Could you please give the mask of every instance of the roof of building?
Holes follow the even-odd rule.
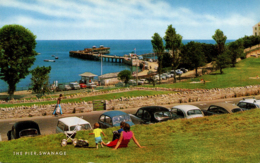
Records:
[[[110,73],[99,76],[100,79],[104,79],[113,78],[117,78],[117,77],[119,73],[120,72],[115,72],[117,73]]]
[[[92,77],[98,76],[89,72],[86,72],[79,75],[79,76]]]

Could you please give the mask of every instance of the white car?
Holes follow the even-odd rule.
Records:
[[[247,99],[243,98],[243,100],[239,101],[240,102],[236,105],[238,106],[244,110],[248,110],[258,108],[260,108],[260,100],[257,100],[253,98]]]
[[[143,79],[138,80],[141,81],[146,84],[150,82],[147,81],[149,80]]]
[[[162,75],[160,75],[162,80],[166,80],[168,78],[166,76],[161,74]]]
[[[164,73],[162,74],[168,78],[171,78],[173,76],[167,73]]]
[[[172,112],[173,116],[177,117],[178,118],[187,118],[187,119],[200,117],[204,117],[204,115],[200,108],[196,107],[198,106],[190,105],[179,105],[172,107],[170,111]]]
[[[65,118],[60,118],[58,121],[56,129],[56,133],[72,132],[76,130],[78,131],[81,130],[90,130],[92,129],[91,124],[87,121],[81,118],[77,117],[67,117]]]
[[[137,85],[136,81],[132,79],[128,81],[128,84],[131,85]]]

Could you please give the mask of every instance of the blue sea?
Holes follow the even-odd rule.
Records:
[[[33,69],[38,66],[51,66],[50,79],[50,83],[53,83],[54,81],[58,81],[58,83],[68,83],[74,81],[78,81],[82,78],[78,75],[85,72],[90,72],[97,75],[101,75],[101,61],[83,60],[85,59],[74,58],[69,56],[69,51],[83,50],[85,48],[90,48],[93,46],[100,47],[98,46],[103,45],[106,47],[110,47],[110,55],[122,56],[136,51],[137,55],[153,52],[151,42],[151,40],[37,40],[36,52],[41,53],[36,56],[36,60],[33,66],[29,69]],[[119,72],[126,69],[128,70],[132,70],[132,67],[121,63],[116,63],[102,61],[102,74],[110,73],[115,72]],[[27,90],[31,81],[31,75],[28,75],[25,79],[21,79],[19,83],[16,86],[16,90]],[[183,40],[184,45],[190,41],[194,41],[211,44],[215,44],[215,40]],[[0,80],[0,92],[7,91],[9,86],[2,80]],[[44,62],[45,59],[55,60],[57,62]],[[52,55],[59,57],[59,59],[55,59]],[[234,40],[230,40],[226,42],[230,42]]]

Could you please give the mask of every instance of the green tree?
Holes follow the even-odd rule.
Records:
[[[37,66],[36,68],[31,71],[32,75],[31,82],[32,80],[33,91],[37,93],[44,94],[48,92],[49,92],[48,83],[49,85],[49,74],[51,70],[51,69],[50,65],[49,67],[44,67],[46,66],[41,67]]]
[[[230,55],[232,66],[233,67],[235,67],[236,62],[237,58],[241,57],[243,53],[244,48],[243,47],[243,40],[241,39],[239,39],[235,41],[230,43],[228,46],[229,52],[230,50]]]
[[[165,48],[169,50],[169,51],[172,55],[172,68],[174,71],[174,82],[176,82],[176,75],[175,71],[179,65],[180,63],[181,56],[180,55],[180,48],[182,44],[182,36],[176,33],[175,28],[172,27],[172,25],[169,25],[165,33],[164,39],[166,43],[166,47]]]
[[[214,32],[216,33],[211,37],[216,41],[217,45],[217,47],[218,55],[224,52],[225,48],[225,43],[227,39],[227,38],[224,34],[220,29],[218,29]]]
[[[217,69],[220,69],[220,73],[223,74],[223,68],[228,67],[231,62],[230,56],[230,52],[231,51],[227,50],[223,53],[222,53],[219,55],[217,57],[214,65],[215,65]]]
[[[159,83],[161,83],[161,78],[160,74],[162,74],[162,65],[163,55],[164,49],[163,40],[159,34],[158,33],[154,33],[154,36],[152,36],[152,40],[151,41],[153,48],[154,53],[156,53],[158,58],[158,70],[157,70],[159,74]]]
[[[206,60],[201,44],[193,41],[192,41],[188,43],[184,46],[182,53],[182,57],[185,58],[185,62],[190,65],[190,68],[194,69],[195,67],[196,75],[197,77],[198,75],[198,67],[204,66],[206,62]]]
[[[0,63],[1,73],[4,75],[1,79],[8,83],[8,91],[9,97],[11,100],[16,89],[16,85],[20,80],[21,79],[25,78],[29,73],[29,69],[33,64],[35,60],[35,57],[37,54],[35,50],[36,44],[36,40],[35,42],[36,37],[30,30],[23,27],[24,26],[16,25],[4,25],[0,30],[0,45],[2,48],[3,53],[0,57]]]
[[[123,81],[125,84],[126,86],[128,82],[131,78],[133,76],[131,75],[131,71],[127,70],[125,70],[121,71],[118,75],[118,79]]]
[[[231,55],[229,50],[226,50],[225,43],[227,39],[227,38],[224,34],[220,29],[218,29],[214,32],[216,33],[211,37],[216,41],[217,45],[216,44],[218,56],[216,57],[215,64],[216,68],[218,68],[220,69],[220,73],[223,74],[223,70],[222,69],[229,65],[231,63],[230,56]]]

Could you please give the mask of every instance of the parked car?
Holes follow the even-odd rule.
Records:
[[[184,72],[179,69],[177,69],[176,72],[177,75],[182,75],[183,73]]]
[[[92,129],[91,124],[87,121],[81,118],[77,117],[67,117],[65,118],[60,118],[58,121],[56,128],[56,133],[59,133],[70,132],[74,131],[75,127],[77,127],[76,129],[77,131],[82,130],[90,130]]]
[[[80,89],[80,85],[76,82],[70,82],[69,85],[71,88],[71,89],[75,90],[79,90]]]
[[[147,79],[141,79],[139,80],[146,84],[149,83]]]
[[[175,119],[180,118],[188,118],[188,119],[192,118],[203,117],[204,115],[200,108],[196,107],[198,106],[190,105],[176,105],[178,106],[173,106],[171,109],[172,114]]]
[[[37,123],[33,121],[21,121],[17,122],[13,125],[11,130],[9,130],[7,134],[8,140],[17,139],[22,137],[35,136],[41,135],[39,127]]]
[[[86,84],[87,88],[96,88],[96,86],[94,82],[93,82]]]
[[[100,128],[107,128],[111,127],[120,126],[120,123],[123,121],[127,123],[131,126],[134,125],[134,124],[131,119],[129,115],[127,113],[120,111],[108,111],[104,113],[99,117],[99,118],[98,122],[100,126]]]
[[[64,85],[64,90],[67,90],[65,91],[70,90],[72,89],[70,85]]]
[[[155,123],[163,121],[167,121],[168,120],[173,119],[171,112],[167,108],[160,106],[147,106],[145,107],[139,108],[135,114],[130,114],[130,115],[132,119],[135,124],[139,123],[140,124],[146,124]]]
[[[238,106],[244,110],[248,110],[253,109],[260,108],[260,100],[257,100],[253,98],[247,99],[243,98],[243,100],[239,101],[240,102],[236,105]]]
[[[214,103],[209,106],[207,110],[202,110],[205,116],[213,115],[218,114],[233,113],[241,111],[242,111],[244,110],[235,105],[230,103],[221,102],[219,103]]]
[[[131,85],[137,85],[136,81],[132,79],[128,81],[128,84]]]
[[[168,78],[166,76],[161,74],[161,76],[160,74],[161,80],[166,80]]]
[[[83,83],[79,83],[81,89],[83,89],[87,88],[87,85]]]
[[[185,73],[188,72],[188,69],[182,68],[180,68],[181,72],[182,70],[184,74]]]
[[[173,76],[167,73],[166,73],[161,74],[167,77],[165,78],[171,78]]]

